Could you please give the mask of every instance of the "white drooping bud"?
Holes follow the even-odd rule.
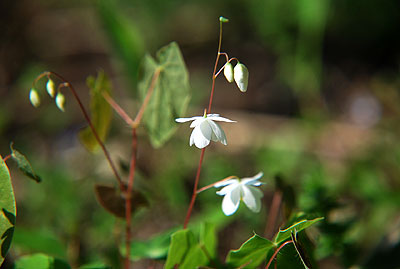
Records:
[[[224,68],[224,75],[228,82],[230,82],[230,83],[234,81],[234,72],[232,64],[230,62],[226,64]]]
[[[64,112],[65,96],[60,92],[59,92],[56,97],[55,101],[58,108],[63,112]]]
[[[46,86],[47,91],[49,95],[50,95],[53,99],[56,93],[55,86],[55,85],[52,79],[49,78],[47,83]]]
[[[36,89],[34,88],[33,87],[30,91],[29,98],[32,105],[37,108],[40,104],[40,98],[38,93]]]
[[[242,64],[238,62],[236,66],[234,68],[234,79],[238,87],[239,87],[240,91],[245,92],[247,91],[248,82],[248,78],[249,74],[248,69]]]

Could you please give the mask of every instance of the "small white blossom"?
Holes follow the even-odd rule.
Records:
[[[58,108],[63,112],[64,112],[65,98],[65,97],[60,91],[56,96],[55,101]]]
[[[49,95],[50,95],[53,99],[56,93],[55,86],[55,85],[52,79],[49,78],[47,83],[46,86],[47,91]]]
[[[215,142],[220,141],[222,144],[227,145],[227,141],[225,133],[218,123],[214,121],[232,122],[236,122],[226,118],[220,117],[219,114],[210,114],[203,116],[197,116],[189,118],[178,118],[174,121],[181,123],[191,121],[193,121],[190,126],[190,128],[194,128],[190,137],[190,146],[194,145],[200,149],[204,148],[204,147],[208,146],[211,140]]]
[[[242,63],[237,63],[237,64],[234,68],[234,79],[237,85],[241,92],[246,92],[247,90],[248,84],[248,80],[249,74],[248,70],[245,65],[241,64]]]
[[[30,91],[29,98],[32,105],[37,108],[40,104],[40,98],[38,93],[36,89],[34,88],[33,87]]]
[[[234,81],[234,73],[232,64],[229,62],[230,63],[226,63],[224,67],[224,75],[228,82],[230,83]]]
[[[230,179],[216,184],[213,186],[217,188],[224,187],[220,191],[216,191],[218,195],[224,196],[222,203],[222,209],[224,214],[228,216],[236,212],[239,206],[241,199],[251,211],[258,213],[261,208],[261,199],[263,196],[263,192],[257,188],[255,188],[265,183],[260,182],[259,180],[263,175],[262,171],[253,177],[238,179]]]

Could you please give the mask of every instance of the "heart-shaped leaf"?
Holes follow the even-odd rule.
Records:
[[[152,144],[155,147],[160,147],[171,137],[176,128],[175,118],[183,116],[185,112],[190,99],[190,90],[188,76],[188,72],[178,45],[174,41],[158,51],[156,61],[149,55],[145,56],[143,64],[143,73],[142,78],[138,86],[140,98],[144,101],[149,90],[154,85],[153,91],[144,113],[143,120]]]
[[[96,197],[101,206],[114,215],[121,218],[125,218],[125,204],[126,200],[123,193],[119,189],[109,185],[96,184],[95,189]],[[134,212],[141,207],[148,205],[148,201],[139,191],[133,190],[131,194],[131,212]]]

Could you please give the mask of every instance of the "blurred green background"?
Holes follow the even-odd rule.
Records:
[[[306,234],[314,249],[313,255],[320,268],[400,268],[400,147],[398,122],[400,118],[399,34],[400,2],[396,0],[334,0],[245,0],[197,1],[64,0],[0,1],[0,153],[4,156],[9,153],[9,142],[14,141],[15,147],[27,155],[44,181],[39,184],[25,179],[13,164],[9,164],[17,201],[17,226],[11,250],[2,268],[10,268],[14,260],[22,254],[41,252],[68,260],[72,267],[99,261],[116,268],[121,265],[117,247],[123,236],[123,224],[98,205],[93,189],[95,182],[113,183],[112,174],[102,154],[89,154],[78,141],[77,132],[86,125],[72,97],[67,93],[66,113],[61,113],[46,95],[43,82],[41,108],[34,109],[27,98],[34,78],[43,71],[51,70],[61,74],[73,84],[86,105],[89,99],[85,78],[102,70],[111,78],[115,100],[132,115],[138,110],[136,83],[140,77],[140,62],[145,52],[153,53],[173,40],[178,42],[188,67],[193,98],[187,116],[200,115],[207,104],[211,85],[211,76],[217,49],[219,16],[228,17],[230,22],[224,25],[222,51],[236,57],[248,67],[250,74],[248,91],[244,94],[221,78],[217,79],[213,110],[239,123],[224,126],[229,146],[214,144],[207,150],[200,183],[202,187],[230,175],[251,176],[263,170],[265,185],[262,213],[254,214],[242,207],[233,217],[225,217],[220,210],[221,199],[211,189],[199,195],[193,218],[194,222],[210,220],[219,225],[219,255],[223,260],[229,249],[235,249],[255,232],[265,234],[270,204],[275,190],[283,191],[283,204],[279,220],[280,224],[293,212],[301,211],[313,216],[325,216],[322,225]],[[134,240],[144,240],[182,225],[190,197],[200,150],[188,146],[189,128],[181,125],[178,132],[162,149],[152,149],[142,129],[139,134],[138,177],[134,186],[143,191],[151,204],[135,214],[133,221]],[[122,164],[129,163],[129,130],[116,115],[106,144],[114,159]],[[134,268],[162,268],[163,260],[142,259],[135,262]]]

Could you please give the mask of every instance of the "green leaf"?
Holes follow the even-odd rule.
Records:
[[[160,49],[157,54],[157,60],[155,60],[149,55],[145,56],[143,64],[143,74],[142,79],[138,85],[140,97],[142,101],[146,98],[146,95],[150,89],[153,80],[155,80],[153,92],[149,102],[144,113],[143,120],[146,128],[150,137],[151,144],[155,147],[160,147],[170,138],[176,129],[175,118],[183,116],[185,112],[190,99],[190,90],[188,77],[188,73],[182,55],[178,46],[174,41],[168,45]]]
[[[209,262],[209,260],[207,256],[204,251],[204,246],[198,244],[190,248],[182,263],[179,267],[179,268],[184,269],[190,269],[197,268],[201,266],[206,266]]]
[[[109,185],[95,184],[95,191],[96,197],[101,206],[109,212],[117,217],[125,219],[125,203],[126,199],[125,198],[119,189]],[[147,206],[148,202],[146,198],[140,192],[136,190],[132,190],[131,197],[131,211],[132,213],[139,209],[140,207]]]
[[[196,241],[193,233],[188,229],[183,229],[185,230],[180,230],[172,234],[170,248],[169,248],[167,260],[165,265],[165,269],[175,268],[173,267],[178,264],[178,265],[182,264],[186,256],[190,251],[190,249],[196,246]],[[179,267],[182,268],[184,267]]]
[[[100,262],[93,262],[95,263],[86,264],[79,267],[79,269],[112,269],[111,267],[104,264]]]
[[[37,268],[44,269],[69,269],[71,268],[66,262],[56,258],[48,256],[44,254],[38,253],[39,254],[27,255],[22,257],[18,259],[15,263],[14,268],[17,269],[39,269]]]
[[[15,199],[11,182],[11,179],[8,168],[5,163],[2,157],[0,155],[0,210],[1,208],[0,215],[0,265],[2,264],[5,257],[10,247],[13,235],[14,227],[15,223],[16,209]]]
[[[10,146],[11,152],[11,156],[14,161],[17,162],[18,169],[24,173],[25,175],[39,183],[40,181],[41,183],[41,178],[35,173],[32,167],[26,157],[18,151],[13,148],[13,143],[11,143]]]
[[[276,245],[272,242],[255,234],[254,236],[249,239],[237,250],[231,250],[228,254],[226,262],[230,266],[234,268],[255,268],[261,264],[265,260],[268,253],[271,249],[275,248]]]
[[[311,220],[303,220],[299,221],[287,228],[283,230],[279,230],[279,231],[276,236],[274,241],[277,245],[278,244],[286,240],[291,237],[291,233],[294,232],[299,232],[302,230],[303,230],[317,222],[322,220],[324,218],[322,217]]]
[[[90,101],[91,121],[101,141],[104,142],[108,133],[111,121],[112,115],[112,110],[110,106],[103,96],[103,93],[111,94],[111,84],[108,78],[105,74],[104,71],[100,71],[97,76],[97,79],[91,76],[87,78],[87,85],[90,90],[91,99]],[[97,149],[99,145],[90,127],[88,126],[79,133],[79,137],[84,146],[90,151],[92,152]]]
[[[217,256],[217,243],[216,226],[215,224],[207,223],[202,223],[202,224],[200,228],[200,245],[202,245],[205,249],[205,250],[210,257],[211,258],[216,258]]]

